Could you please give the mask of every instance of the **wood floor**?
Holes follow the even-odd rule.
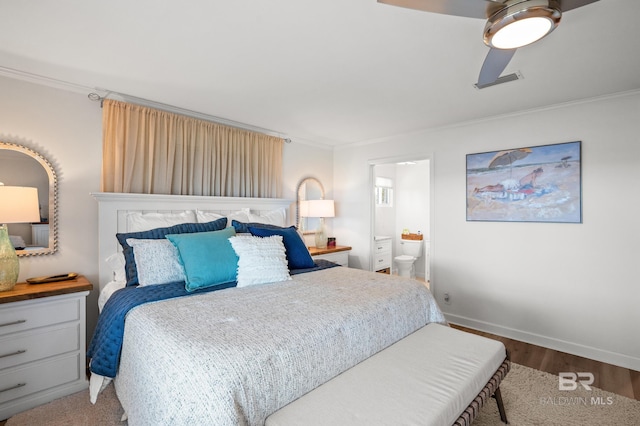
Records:
[[[474,330],[452,324],[452,327],[501,341],[510,353],[511,361],[518,364],[556,375],[560,372],[589,372],[593,374],[595,379],[593,386],[623,396],[640,401],[640,372],[600,362],[538,346]]]

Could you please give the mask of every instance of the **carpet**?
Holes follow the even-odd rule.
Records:
[[[640,401],[634,400],[595,388],[588,391],[581,388],[572,391],[558,390],[558,377],[553,375],[512,363],[512,368],[501,384],[501,390],[509,423],[514,426],[577,426],[636,425],[640,424]],[[111,383],[103,392],[95,405],[90,405],[88,391],[79,392],[14,416],[7,421],[6,426],[30,426],[35,425],[58,426],[126,426],[127,422],[119,422],[123,412]],[[488,426],[501,425],[496,403],[491,399],[486,403],[473,426]]]
[[[600,426],[631,426],[640,424],[640,401],[628,398],[592,387],[590,391],[583,389],[579,384],[576,390],[558,390],[559,381],[557,376],[512,363],[512,368],[503,381],[500,387],[509,424],[516,426],[583,426],[587,425]],[[487,402],[474,422],[473,426],[492,426],[501,424],[496,402],[492,399]]]

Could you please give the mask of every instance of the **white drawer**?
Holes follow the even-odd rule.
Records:
[[[376,271],[387,268],[391,267],[391,256],[390,252],[385,254],[377,254],[374,258],[374,271]]]
[[[5,372],[0,373],[0,404],[18,398],[37,392],[52,388],[67,383],[75,381],[80,379],[79,372],[82,371],[80,363],[80,354],[73,353],[68,355],[55,358],[45,361],[29,364],[19,368],[15,368]]]
[[[375,241],[374,244],[374,255],[385,253],[389,252],[390,254],[392,248],[391,239],[386,239],[384,240]]]
[[[81,313],[81,301],[76,296],[75,298],[54,300],[50,298],[33,300],[13,303],[8,307],[0,306],[0,337],[7,334],[70,321],[76,321],[80,319]]]
[[[392,239],[382,239],[380,240],[374,241],[373,264],[373,270],[377,271],[388,268],[391,268],[392,248]]]
[[[25,289],[21,284],[24,294],[33,295],[34,299],[0,303],[0,419],[6,419],[20,412],[45,404],[50,401],[85,389],[88,384],[86,377],[85,302],[88,291],[73,291],[69,293],[52,296],[42,296],[48,291],[46,285],[39,294],[37,286]]]
[[[323,254],[321,255],[317,255],[313,256],[313,259],[324,259],[338,264],[342,266],[348,267],[348,251],[342,251],[340,252]]]
[[[35,331],[15,334],[4,338],[0,338],[0,370],[33,361],[73,351],[80,350],[80,326],[77,322],[69,325],[39,329]]]

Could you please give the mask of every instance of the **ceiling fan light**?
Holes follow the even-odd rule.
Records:
[[[500,49],[515,49],[532,43],[544,37],[555,29],[561,20],[561,11],[556,0],[526,0],[518,2],[508,2],[505,7],[489,18],[486,24],[484,34],[484,41],[489,47]]]
[[[503,49],[511,49],[524,46],[532,43],[546,36],[552,29],[552,24],[548,19],[537,17],[533,17],[516,21],[504,27],[494,34],[491,40],[492,47]]]

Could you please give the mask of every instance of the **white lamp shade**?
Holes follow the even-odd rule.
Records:
[[[305,202],[309,204],[305,207],[307,215],[306,217],[316,217],[320,218],[335,217],[335,209],[333,200],[308,200]]]
[[[309,217],[309,201],[305,200],[299,202],[299,216],[302,217]]]
[[[6,186],[0,185],[0,224],[13,223],[17,223],[40,222],[39,204],[37,188],[28,187]]]

